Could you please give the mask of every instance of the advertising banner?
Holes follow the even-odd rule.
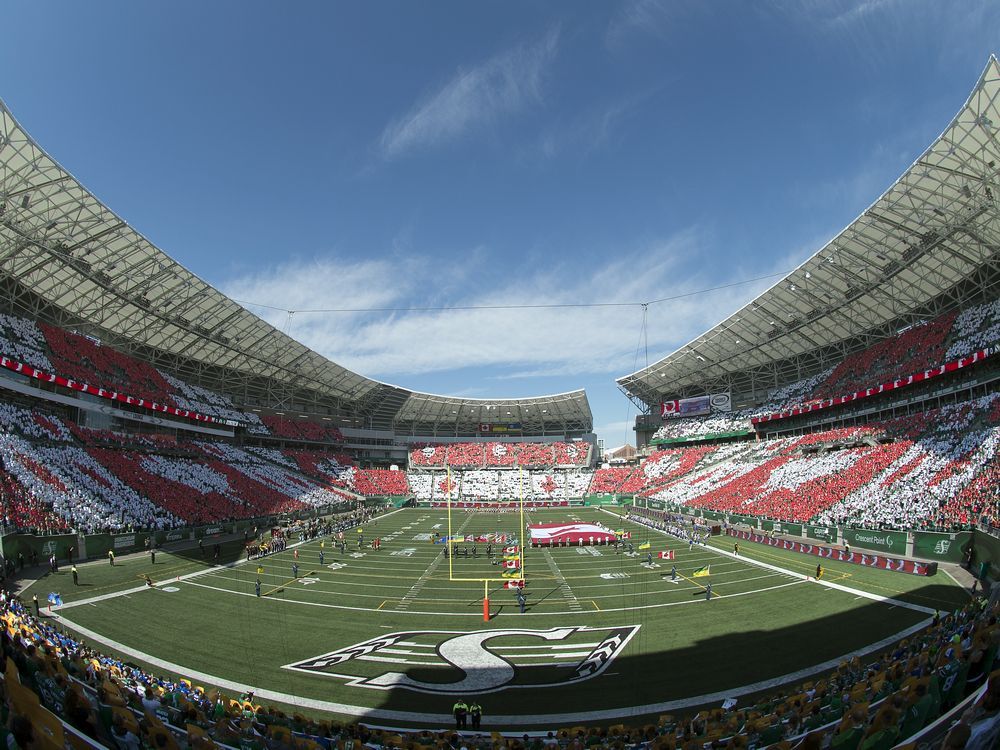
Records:
[[[730,529],[729,535],[740,539],[800,553],[814,555],[820,558],[835,560],[893,571],[925,576],[935,575],[937,571],[937,562],[926,563],[902,558],[856,552],[849,553],[823,545],[814,545],[768,537]]]
[[[864,529],[843,528],[842,533],[843,543],[867,549],[871,549],[899,555],[905,554],[907,538],[905,532],[891,531],[880,531]]]
[[[772,531],[776,534],[792,536],[802,536],[802,524],[765,520],[760,520],[760,528],[765,531]]]
[[[136,545],[136,534],[130,534],[128,535],[118,536],[114,537],[114,541],[113,543],[115,551],[133,547]]]
[[[971,543],[972,534],[970,532],[950,533],[922,532],[916,530],[913,534],[914,543],[913,552],[914,557],[953,562],[962,562],[965,548]]]
[[[707,415],[711,413],[711,396],[698,397],[685,399],[679,399],[663,402],[661,405],[661,417],[665,419],[696,416]]]
[[[731,394],[727,392],[689,398],[669,400],[661,403],[661,417],[665,419],[706,415],[715,412],[727,412],[732,410]]]
[[[825,526],[805,525],[805,536],[809,538],[831,543],[837,543],[838,539],[838,529],[834,526]]]

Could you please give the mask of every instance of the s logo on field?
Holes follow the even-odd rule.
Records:
[[[574,626],[552,628],[547,630],[503,629],[470,632],[450,631],[412,631],[387,634],[316,657],[284,666],[288,669],[343,679],[348,686],[383,690],[402,688],[424,693],[465,694],[493,692],[511,688],[544,688],[564,686],[596,677],[603,672],[622,651],[641,625],[600,628]],[[398,671],[386,671],[386,664],[397,665]]]

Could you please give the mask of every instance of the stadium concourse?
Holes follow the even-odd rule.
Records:
[[[937,140],[869,209],[794,272],[722,323],[668,356],[617,381],[642,414],[635,424],[642,458],[628,465],[603,465],[583,391],[519,399],[464,399],[411,391],[353,373],[276,330],[181,267],[113,213],[51,158],[0,103],[0,486],[5,574],[23,594],[3,593],[5,680],[14,743],[41,746],[137,745],[136,734],[159,746],[309,747],[507,745],[502,736],[442,736],[440,705],[428,713],[426,693],[448,694],[446,674],[511,706],[500,728],[554,733],[524,743],[537,747],[791,747],[884,748],[928,730],[935,739],[959,716],[983,736],[997,730],[1000,677],[993,670],[998,644],[1000,381],[1000,214],[996,201],[1000,67],[992,58],[965,105]],[[603,523],[621,544],[550,545],[530,552],[515,517],[524,511],[530,524]],[[508,599],[479,631],[468,625],[491,585],[532,594],[522,620]],[[937,577],[897,572],[910,557],[942,564]],[[945,573],[960,562],[975,581],[973,597]],[[463,554],[434,543],[456,521]],[[742,546],[717,533],[738,525],[758,533]],[[416,731],[391,734],[351,722],[359,718]],[[503,560],[477,549],[504,538]],[[229,642],[234,622],[245,628],[245,642]],[[764,533],[784,535],[788,545],[768,544]],[[191,642],[192,622],[207,644]]]

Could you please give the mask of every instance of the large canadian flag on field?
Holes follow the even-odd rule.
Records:
[[[531,543],[537,545],[556,545],[564,542],[568,544],[578,544],[583,541],[590,544],[612,542],[615,538],[614,532],[592,523],[555,523],[530,526]]]

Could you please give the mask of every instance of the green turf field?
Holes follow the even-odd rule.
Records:
[[[240,544],[225,549],[220,565],[212,565],[197,551],[158,555],[155,567],[145,555],[80,566],[81,586],[74,587],[67,571],[40,580],[27,594],[60,591],[66,604],[55,616],[107,651],[122,654],[156,672],[194,677],[197,683],[236,690],[251,685],[265,699],[322,713],[364,715],[374,723],[416,726],[444,723],[456,696],[479,696],[493,725],[548,726],[661,713],[761,689],[790,678],[804,679],[820,665],[893,636],[926,620],[934,608],[950,609],[965,601],[966,593],[943,573],[930,579],[827,561],[823,583],[802,578],[814,574],[817,558],[743,542],[738,558],[726,537],[690,551],[687,544],[592,508],[567,508],[526,513],[531,522],[596,521],[631,531],[634,545],[650,540],[653,552],[675,549],[676,559],[647,565],[644,551],[632,556],[604,547],[526,550],[527,612],[519,614],[514,592],[502,588],[501,570],[486,559],[484,543],[478,545],[479,557],[445,559],[432,535],[449,531],[446,510],[408,509],[394,512],[363,528],[363,538],[382,537],[382,550],[358,549],[354,530],[345,555],[326,540],[320,565],[320,539],[299,546],[298,579],[292,576],[293,550],[249,564],[238,557]],[[453,533],[519,533],[519,514],[453,513]],[[483,583],[451,579],[490,577],[491,620],[483,622]],[[257,565],[261,565],[262,598],[253,591]],[[710,577],[691,579],[691,573],[710,564]],[[710,581],[716,598],[706,602],[703,584]],[[141,585],[146,572],[158,583],[151,589]],[[675,563],[678,580],[668,580]]]

